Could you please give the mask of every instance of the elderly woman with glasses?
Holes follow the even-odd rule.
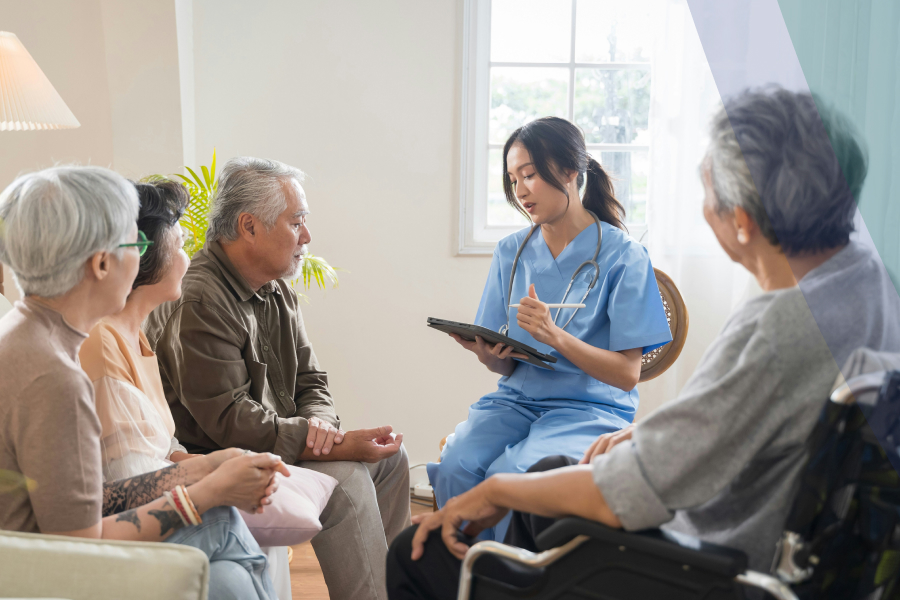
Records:
[[[104,539],[159,541],[191,545],[205,552],[210,560],[210,597],[275,599],[267,563],[234,506],[253,512],[268,504],[277,486],[276,472],[285,470],[277,456],[229,450],[185,461],[146,475],[104,483],[100,443],[101,425],[96,415],[91,381],[79,366],[78,352],[88,333],[100,319],[122,310],[139,269],[140,256],[151,243],[137,229],[138,197],[133,184],[111,171],[97,167],[57,167],[19,177],[0,196],[0,260],[9,266],[24,297],[0,322],[0,468],[36,482],[34,487],[0,495],[0,529]]]

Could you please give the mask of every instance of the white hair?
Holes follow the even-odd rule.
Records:
[[[139,210],[138,196],[133,184],[111,170],[99,167],[59,166],[20,176],[0,194],[0,261],[8,265],[22,294],[51,298],[67,293],[83,279],[85,262],[96,252],[105,251],[118,252],[118,245],[127,241],[126,237],[135,225]]]
[[[259,218],[266,228],[270,230],[287,206],[283,188],[285,180],[296,180],[299,184],[305,177],[303,172],[296,168],[277,161],[252,157],[237,157],[228,161],[220,174],[216,193],[212,201],[209,230],[206,240],[211,241],[222,239],[232,241],[238,238],[238,219],[241,213],[247,213]]]
[[[858,198],[866,177],[868,165],[864,141],[846,117],[809,93],[792,92],[776,87],[745,92],[729,100],[713,119],[707,162],[720,211],[731,212],[739,205],[752,217],[767,240],[790,256],[840,247],[848,243],[853,230]]]

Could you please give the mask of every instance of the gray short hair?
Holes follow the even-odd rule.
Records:
[[[858,198],[866,176],[867,164],[863,143],[847,119],[808,93],[797,93],[778,88],[771,89],[745,92],[726,103],[713,119],[710,144],[705,164],[709,166],[712,182],[721,211],[732,211],[739,205],[754,219],[764,236],[788,255],[816,252],[848,244]]]
[[[119,252],[118,245],[127,242],[127,237],[136,223],[139,210],[138,196],[133,184],[111,170],[99,167],[59,166],[20,176],[0,194],[0,261],[8,265],[14,274],[17,285],[23,294],[51,298],[67,293],[83,279],[85,262],[94,254],[101,251]]]
[[[220,173],[217,190],[212,202],[209,230],[207,238],[209,242],[221,239],[232,241],[238,238],[238,217],[244,212],[259,218],[266,228],[271,228],[287,206],[283,186],[285,180],[293,179],[301,183],[305,176],[303,172],[296,168],[277,161],[252,157],[237,157],[228,161]]]

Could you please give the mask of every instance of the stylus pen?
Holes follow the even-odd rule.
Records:
[[[545,304],[549,308],[586,308],[586,304]],[[521,304],[510,304],[509,307],[512,308],[517,308],[521,306]]]

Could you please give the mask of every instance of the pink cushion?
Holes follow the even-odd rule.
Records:
[[[290,477],[279,476],[279,488],[272,497],[273,503],[265,507],[264,513],[259,514],[241,513],[248,527],[260,546],[289,546],[306,542],[315,536],[322,528],[319,516],[324,509],[338,481],[331,476],[307,469],[289,465]]]

